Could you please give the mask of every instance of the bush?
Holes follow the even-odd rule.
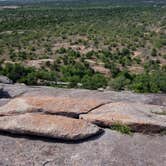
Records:
[[[76,76],[74,76],[70,78],[69,79],[69,83],[70,81],[69,87],[72,88],[77,87],[77,84],[80,83],[80,77],[75,75]]]
[[[116,65],[115,63],[110,63],[106,62],[105,65],[105,67],[110,69],[111,74],[113,78],[117,76],[120,72],[120,70]]]
[[[156,56],[157,56],[157,50],[154,48],[153,47],[151,54],[153,57]]]
[[[79,78],[79,82],[81,82],[81,78],[82,78],[86,75],[92,75],[92,70],[89,69],[89,67],[81,63],[77,63],[73,65],[65,65],[61,67],[61,72],[63,75],[63,76],[62,80],[65,81],[69,82],[71,79],[71,77],[77,76]]]
[[[128,48],[123,48],[121,52],[121,53],[123,56],[130,55],[130,52]]]
[[[5,75],[11,79],[14,83],[17,82],[24,83],[28,85],[37,85],[38,78],[39,79],[51,81],[56,81],[56,73],[52,71],[40,70],[41,71],[36,70],[33,68],[29,67],[25,67],[19,64],[6,64],[5,67],[2,68],[1,74]]]
[[[114,89],[115,90],[122,90],[127,89],[130,84],[132,80],[132,76],[126,71],[124,71],[120,73],[115,79],[111,80],[110,85],[110,87]]]
[[[137,92],[141,93],[145,93],[149,92],[153,93],[162,92],[166,92],[166,73],[162,71],[156,71],[152,73],[146,73],[138,75],[135,77],[131,86],[131,90],[132,89]]]
[[[29,74],[30,73],[34,72],[35,70],[32,68],[26,68],[23,66],[19,64],[6,64],[4,68],[3,69],[3,74],[10,78],[12,80],[14,81],[12,82],[16,82],[18,81]]]
[[[28,74],[26,75],[28,76],[20,78],[19,82],[26,83],[24,84],[31,85],[36,85],[37,83],[37,79],[38,81],[36,72],[32,72]]]
[[[130,83],[130,80],[128,79],[126,79],[126,77],[122,75],[119,76],[115,78],[115,79],[110,82],[110,87],[114,89],[115,90],[119,90],[117,91],[122,90],[123,90],[127,88]]]
[[[103,75],[99,74],[94,74],[93,76],[85,75],[82,80],[83,88],[91,89],[94,90],[102,87],[104,88],[107,84],[107,80]]]

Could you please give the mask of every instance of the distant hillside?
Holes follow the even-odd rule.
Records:
[[[166,1],[164,0],[101,0],[103,1],[99,0],[0,0],[0,5],[21,5],[19,4],[23,5],[38,4],[43,4],[47,3],[47,4],[51,3],[58,4],[58,5],[62,3],[73,4],[71,3],[78,4],[101,4],[105,3],[108,4],[108,3],[120,5],[121,4],[128,4],[132,5],[149,4],[166,4]]]

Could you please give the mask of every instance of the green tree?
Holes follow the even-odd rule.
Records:
[[[94,74],[93,76],[85,75],[82,80],[83,87],[85,88],[94,90],[95,89],[102,88],[102,87],[104,88],[107,84],[107,80],[103,75],[99,74]]]
[[[156,56],[157,56],[157,50],[154,48],[153,47],[151,54],[153,57]]]

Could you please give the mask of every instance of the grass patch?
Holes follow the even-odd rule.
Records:
[[[166,134],[166,130],[164,130],[160,132],[161,137],[162,136],[165,136]]]
[[[164,110],[161,112],[151,112],[158,115],[166,115],[166,111]]]
[[[115,130],[123,134],[126,134],[131,135],[132,134],[132,130],[129,126],[122,124],[113,124],[110,128],[111,130]]]

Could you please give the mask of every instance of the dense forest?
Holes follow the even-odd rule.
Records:
[[[72,88],[86,88],[91,89],[106,88],[116,90],[133,90],[137,92],[166,92],[166,7],[163,1],[138,1],[133,1],[129,0],[125,2],[121,0],[89,1],[74,0],[64,1],[38,1],[34,3],[30,1],[22,1],[6,1],[0,2],[0,74],[6,75],[15,82],[21,82],[30,85],[44,85],[65,87]],[[16,6],[10,6],[11,4]]]

